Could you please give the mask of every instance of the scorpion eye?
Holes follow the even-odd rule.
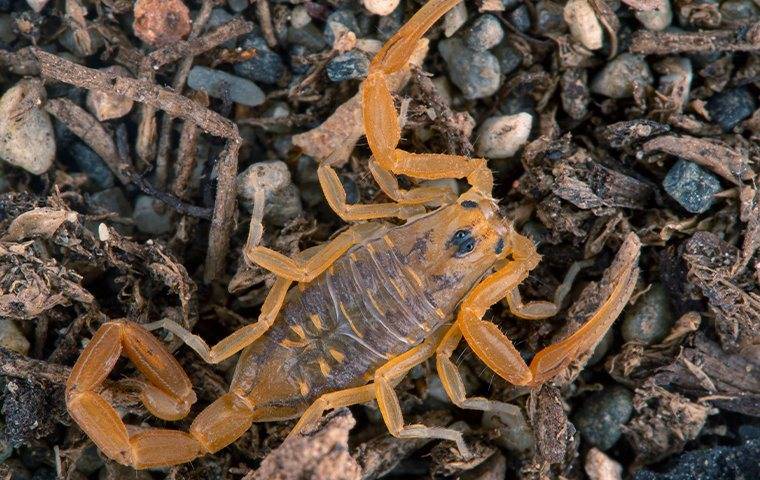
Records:
[[[452,238],[452,243],[456,244],[461,241],[468,237],[470,233],[469,230],[462,229],[455,232]]]
[[[460,244],[458,249],[456,253],[454,257],[461,258],[465,256],[474,250],[476,242],[475,238],[469,237]]]

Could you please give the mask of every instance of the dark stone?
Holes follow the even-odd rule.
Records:
[[[573,421],[585,441],[601,450],[606,450],[612,447],[619,439],[622,433],[621,426],[628,421],[633,411],[632,393],[620,385],[613,385],[590,396],[578,409]]]
[[[506,75],[511,73],[521,65],[523,59],[521,53],[505,42],[496,47],[493,51],[494,54],[498,60],[502,74]]]
[[[328,77],[332,82],[338,82],[355,79],[362,79],[366,77],[369,67],[369,59],[361,52],[357,50],[352,50],[336,57],[328,63],[326,68]]]
[[[721,190],[720,182],[716,176],[694,163],[681,159],[669,171],[663,181],[663,186],[666,192],[686,210],[691,213],[703,213],[711,207],[715,194]]]
[[[264,92],[254,83],[249,80],[236,76],[220,70],[215,70],[201,66],[194,66],[188,76],[187,83],[190,88],[206,92],[210,96],[221,99],[228,99],[233,102],[248,106],[257,106],[264,102],[265,98]]]
[[[709,113],[711,118],[715,123],[719,124],[724,131],[731,131],[738,123],[752,115],[757,107],[757,103],[754,95],[747,88],[743,87],[723,91],[712,96],[706,103],[706,108]]]
[[[325,41],[322,33],[313,23],[309,23],[300,28],[289,28],[287,36],[288,42],[294,44],[301,45],[313,52],[321,51],[325,46]]]
[[[114,176],[109,168],[100,156],[86,145],[80,142],[75,142],[70,145],[68,149],[69,154],[81,171],[87,175],[91,183],[97,190],[101,190],[113,187],[115,182]]]
[[[395,10],[388,15],[382,17],[378,20],[377,29],[377,33],[378,39],[384,41],[390,38],[401,26],[404,19],[403,12],[400,4]]]
[[[551,0],[540,0],[536,5],[536,20],[537,22],[536,29],[541,32],[558,32],[566,30],[567,27],[563,17],[563,6]]]
[[[501,72],[499,62],[493,54],[487,51],[483,52],[476,52],[466,47],[460,38],[450,38],[439,42],[438,47],[440,53],[446,62],[451,81],[462,91],[464,97],[468,99],[475,99],[487,97],[494,94],[498,89],[501,83]]]
[[[485,14],[480,16],[475,20],[467,31],[464,39],[467,47],[475,51],[481,52],[492,48],[500,43],[504,38],[504,31],[498,19],[494,16],[490,14]]]
[[[292,72],[296,75],[305,75],[310,69],[310,64],[306,60],[306,56],[309,53],[307,48],[302,45],[292,45],[289,50],[289,59]]]
[[[530,29],[531,25],[531,21],[530,14],[528,8],[524,5],[523,4],[508,14],[508,18],[510,22],[518,31],[522,32],[526,32]]]
[[[282,79],[286,72],[286,67],[282,59],[279,54],[270,50],[263,37],[255,36],[248,36],[241,44],[242,49],[255,49],[255,53],[253,57],[246,61],[238,63],[234,67],[235,72],[239,75],[254,81],[269,84],[276,84]]]

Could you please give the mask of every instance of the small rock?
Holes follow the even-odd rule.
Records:
[[[725,132],[731,131],[738,123],[752,115],[757,106],[756,97],[745,87],[740,88],[725,90],[712,96],[706,104],[706,108],[709,113],[712,120],[720,125]]]
[[[84,42],[79,41],[73,30],[69,29],[64,32],[59,38],[59,43],[69,51],[64,53],[72,53],[74,58],[68,57],[67,59],[75,61],[75,63],[81,63],[83,57],[88,57],[95,54],[104,44],[103,38],[93,27],[87,30],[90,41]]]
[[[512,157],[527,141],[530,134],[533,118],[529,113],[517,113],[519,114],[491,117],[484,121],[478,131],[476,149],[477,155],[492,159],[503,159]]]
[[[669,0],[658,0],[659,5],[656,9],[647,11],[639,11],[635,12],[635,16],[642,25],[649,30],[654,31],[660,31],[670,26],[673,16],[672,8]]]
[[[561,5],[551,0],[540,0],[536,5],[536,29],[545,34],[548,32],[554,32],[559,33],[566,29],[566,24],[564,20],[564,9]]]
[[[674,318],[669,306],[668,293],[660,283],[653,285],[646,293],[639,297],[635,304],[627,311],[621,326],[621,332],[623,339],[627,342],[633,341],[648,344],[656,343],[665,338],[670,330],[674,322]]]
[[[251,59],[238,63],[234,67],[234,71],[239,75],[254,81],[269,84],[276,84],[282,79],[286,72],[286,67],[280,55],[270,50],[264,38],[257,36],[248,36],[241,44],[242,49],[254,49],[255,53]]]
[[[191,22],[188,7],[180,0],[137,0],[134,6],[134,21],[133,28],[136,36],[151,46],[158,47],[167,45],[179,41],[189,34],[191,27]]]
[[[132,208],[125,196],[121,188],[115,187],[96,192],[90,196],[90,204],[95,207],[105,210],[105,211],[115,213],[121,217],[128,218],[132,216]]]
[[[397,7],[393,12],[385,16],[379,17],[376,28],[377,36],[378,40],[383,41],[387,40],[400,28],[403,23],[404,18],[403,13],[403,9]]]
[[[326,19],[324,31],[324,39],[328,45],[333,45],[338,34],[346,31],[350,31],[359,36],[359,28],[355,14],[349,10],[343,9],[338,9],[331,13]]]
[[[89,111],[94,114],[97,119],[101,121],[105,121],[122,117],[128,114],[133,106],[133,102],[130,98],[111,95],[110,94],[94,90],[89,90],[87,97],[86,104]],[[129,72],[126,68],[119,66],[113,66],[101,69],[101,71],[121,76],[131,76]]]
[[[622,467],[619,463],[612,459],[597,448],[591,448],[587,454],[584,468],[590,480],[622,480]]]
[[[91,183],[97,190],[101,190],[113,187],[114,183],[114,176],[109,168],[98,154],[81,142],[76,142],[68,147],[68,153],[82,172],[86,174]]]
[[[88,476],[93,474],[103,467],[104,463],[103,459],[100,456],[96,447],[95,446],[91,446],[84,449],[76,462],[75,466],[78,471]]]
[[[363,0],[363,4],[368,11],[373,14],[383,16],[388,15],[396,9],[399,4],[400,0]]]
[[[755,20],[760,14],[760,10],[754,2],[745,0],[726,0],[720,3],[720,9],[721,15],[724,20],[740,21]]]
[[[23,355],[27,355],[29,351],[30,346],[29,342],[18,327],[13,320],[2,318],[0,318],[0,347],[8,349]]]
[[[628,53],[624,53],[619,55],[605,66],[603,70],[598,73],[592,84],[591,89],[593,93],[600,94],[611,98],[620,99],[630,97],[633,95],[635,85],[650,85],[653,81],[653,77],[648,65],[641,56]]]
[[[621,426],[629,420],[633,410],[632,395],[625,387],[614,385],[592,395],[581,405],[576,414],[573,422],[580,432],[585,441],[603,451],[612,447],[622,435]]]
[[[494,55],[497,57],[502,75],[507,75],[511,73],[521,65],[523,58],[521,53],[504,41],[493,50]]]
[[[42,11],[49,1],[50,0],[26,0],[26,2],[36,13],[40,13]]]
[[[444,34],[446,38],[450,37],[464,25],[468,18],[468,13],[464,2],[460,2],[444,15]]]
[[[461,90],[465,99],[476,99],[491,96],[497,91],[501,83],[501,72],[499,63],[495,56],[489,52],[476,52],[466,47],[460,38],[451,38],[439,41],[438,48],[440,53],[446,62],[451,81]]]
[[[715,195],[722,189],[717,177],[694,163],[681,159],[670,170],[663,181],[663,187],[668,194],[690,213],[703,213],[711,207]]]
[[[17,37],[17,36],[14,30],[15,22],[12,16],[8,14],[0,14],[0,44],[4,44],[8,45],[14,41]]]
[[[528,458],[533,454],[535,447],[535,437],[533,431],[525,419],[519,407],[515,407],[515,414],[509,414],[505,412],[484,412],[481,423],[485,429],[496,429],[500,435],[493,440],[497,445],[516,454],[522,458]]]
[[[588,366],[592,366],[598,363],[603,360],[611,348],[614,341],[614,329],[610,328],[605,334],[600,341],[595,347],[593,352],[586,364]]]
[[[237,13],[243,12],[247,8],[249,4],[249,0],[227,0],[227,3],[231,10]]]
[[[13,165],[24,169],[35,175],[39,175],[47,171],[54,161],[56,148],[53,127],[47,112],[40,108],[45,97],[45,92],[40,81],[34,80],[22,80],[4,93],[0,100],[0,158]],[[28,103],[36,97],[40,99],[32,104]]]
[[[504,31],[498,19],[494,16],[490,14],[485,14],[478,17],[469,28],[465,36],[465,44],[472,50],[479,52],[491,49],[502,41],[504,37]]]
[[[218,70],[213,70],[209,68],[201,66],[194,66],[188,76],[187,83],[190,88],[202,91],[213,97],[222,99],[227,98],[236,103],[248,106],[257,106],[264,102],[265,98],[265,94],[255,83],[237,76]]]
[[[165,205],[151,197],[146,195],[142,195],[137,197],[134,208],[133,219],[138,230],[145,234],[154,235],[161,235],[172,231],[173,227],[173,222],[171,221],[170,210],[164,208]],[[156,207],[163,210],[157,211]]]
[[[590,50],[596,50],[601,48],[603,44],[603,32],[602,27],[593,9],[587,0],[569,0],[564,8],[564,18],[569,27],[572,37],[586,48]]]
[[[222,8],[213,8],[204,29],[205,32],[210,31],[232,20],[235,17],[226,10]],[[228,48],[235,48],[235,39],[231,39],[222,44],[223,47]]]
[[[253,209],[253,203],[255,192],[260,189],[264,191],[266,203],[264,213],[267,220],[277,225],[284,225],[290,220],[300,215],[303,210],[298,189],[292,184],[291,175],[287,165],[283,162],[278,160],[258,162],[250,166],[237,176],[238,193],[244,205],[249,211]]]
[[[335,57],[327,64],[326,69],[328,78],[334,82],[338,82],[355,79],[361,79],[365,78],[368,72],[370,63],[369,59],[361,52],[357,50],[352,50]]]
[[[521,5],[510,12],[508,16],[509,22],[513,25],[515,29],[523,33],[528,31],[531,27],[531,20],[530,13],[526,5]]]
[[[287,39],[289,43],[303,46],[313,52],[321,51],[325,46],[324,38],[322,33],[313,23],[309,23],[299,28],[292,27],[288,29]]]

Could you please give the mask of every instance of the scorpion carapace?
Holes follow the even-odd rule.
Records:
[[[404,67],[423,33],[459,0],[431,0],[391,38],[375,57],[362,87],[364,128],[373,157],[369,170],[392,203],[348,206],[341,182],[331,167],[323,163],[317,171],[328,204],[346,221],[364,221],[348,228],[324,245],[310,248],[291,258],[259,245],[264,207],[264,194],[257,191],[244,258],[273,272],[276,278],[256,322],[246,325],[212,347],[170,319],[143,326],[123,320],[105,323],[84,349],[67,382],[66,403],[72,417],[108,457],[136,468],[175,465],[223,448],[242,435],[254,422],[300,417],[291,436],[314,424],[325,410],[375,400],[391,434],[403,438],[425,437],[452,440],[464,456],[470,455],[460,432],[449,428],[405,424],[394,388],[411,368],[435,356],[438,375],[452,402],[463,409],[515,411],[515,406],[479,397],[467,397],[461,376],[451,356],[463,337],[479,358],[502,378],[516,385],[537,386],[565,370],[571,362],[597,345],[631,295],[637,280],[638,237],[629,233],[610,269],[611,293],[580,329],[567,338],[536,353],[529,367],[498,326],[482,318],[490,307],[504,298],[515,317],[537,320],[555,315],[562,295],[552,301],[523,302],[518,287],[540,260],[533,243],[502,217],[491,195],[494,180],[485,160],[442,154],[415,154],[399,149],[400,127],[385,76]],[[189,378],[178,363],[148,329],[168,329],[207,362],[217,363],[242,351],[229,392],[201,411],[188,430],[127,427],[113,407],[101,395],[102,383],[122,353],[129,358],[143,376],[131,382],[139,388],[141,401],[154,416],[167,420],[183,419],[196,399]],[[472,187],[458,198],[449,188],[422,186],[402,191],[396,180],[397,173],[421,180],[448,178],[465,179]],[[388,216],[407,221],[399,227],[377,220]],[[558,292],[566,292],[574,273],[573,268]]]

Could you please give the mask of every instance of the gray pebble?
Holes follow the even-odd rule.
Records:
[[[745,87],[740,88],[725,90],[719,93],[714,94],[707,102],[705,106],[712,120],[720,125],[723,130],[727,132],[731,130],[740,122],[751,115],[757,107],[756,97]]]
[[[194,66],[189,74],[187,81],[189,87],[193,89],[202,91],[215,98],[223,98],[227,97],[233,102],[248,106],[256,106],[262,104],[265,99],[265,94],[255,83],[237,76],[218,70],[214,70],[201,66]]]
[[[522,54],[507,43],[503,42],[492,51],[498,60],[500,66],[501,74],[506,75],[510,74],[520,66],[523,60]]]
[[[522,32],[526,32],[530,29],[531,25],[531,20],[530,13],[526,5],[521,5],[508,14],[508,18],[510,22],[518,31]]]
[[[361,79],[365,78],[368,72],[370,63],[368,58],[361,52],[357,50],[352,50],[337,56],[328,63],[326,67],[327,75],[330,80],[334,82],[341,82],[346,80]]]
[[[265,203],[264,215],[266,220],[280,227],[301,214],[303,210],[298,189],[292,184],[291,175],[287,165],[283,162],[278,160],[258,162],[250,166],[237,176],[238,194],[247,209],[252,210],[254,197],[257,190],[263,190],[265,194]]]
[[[658,342],[665,338],[673,324],[674,318],[669,305],[667,292],[661,284],[654,284],[646,293],[639,297],[635,304],[626,312],[621,328],[623,339],[627,342],[634,341],[649,344]]]
[[[452,38],[439,41],[438,48],[440,53],[446,62],[450,79],[462,92],[465,99],[476,99],[491,96],[497,91],[501,83],[501,72],[499,62],[491,52],[476,52],[466,47],[461,39]]]
[[[308,23],[298,28],[292,27],[288,29],[288,42],[294,44],[301,45],[313,52],[321,51],[325,46],[325,41],[322,32],[312,23]]]
[[[49,116],[41,107],[36,105],[28,108],[21,107],[21,103],[24,99],[38,97],[43,101],[46,95],[41,82],[34,80],[22,80],[4,93],[0,99],[0,159],[36,175],[44,173],[51,167],[55,157],[56,147],[53,126]]]
[[[746,0],[726,0],[720,3],[720,11],[723,19],[736,21],[756,19],[760,14],[760,9],[754,2]]]
[[[596,346],[593,351],[592,355],[587,362],[587,366],[592,366],[598,363],[604,359],[606,355],[609,351],[614,341],[614,329],[610,328],[605,334],[600,341]]]
[[[528,458],[533,454],[535,447],[535,437],[533,432],[524,417],[519,407],[515,407],[515,414],[509,414],[505,412],[483,412],[482,425],[487,429],[496,429],[500,435],[493,440],[497,445],[516,454],[522,458]]]
[[[234,67],[235,72],[239,75],[254,81],[269,84],[276,84],[282,79],[286,72],[286,67],[282,59],[279,54],[270,50],[264,38],[252,35],[247,37],[241,44],[242,49],[255,49],[255,53],[252,58],[243,62],[237,63]]]
[[[481,52],[492,48],[500,43],[504,38],[504,31],[498,19],[494,16],[490,14],[485,14],[478,17],[469,28],[464,38],[466,46],[474,51]]]
[[[125,196],[121,188],[117,187],[105,189],[90,196],[90,204],[109,212],[115,213],[122,217],[127,218],[132,215],[132,208]]]
[[[166,208],[162,203],[149,196],[142,195],[137,197],[134,208],[133,219],[138,230],[145,234],[156,235],[161,235],[170,232],[173,227],[173,222],[171,221],[170,210]],[[156,207],[163,210],[157,211]]]
[[[629,53],[624,53],[619,55],[605,66],[603,70],[598,73],[592,84],[591,89],[593,93],[600,94],[611,98],[620,99],[633,96],[634,84],[647,85],[653,83],[653,77],[648,65],[643,57]]]
[[[603,451],[609,449],[618,441],[622,433],[621,426],[629,420],[633,411],[632,393],[620,385],[614,385],[592,395],[583,403],[577,411],[573,421],[585,441]]]
[[[459,2],[450,10],[444,15],[444,34],[447,38],[452,36],[457,31],[465,24],[468,18],[468,13],[464,2]]]
[[[567,25],[564,20],[563,14],[564,16],[563,6],[551,0],[541,0],[535,5],[536,13],[536,29],[544,34],[548,32],[562,32],[567,30]]]
[[[680,159],[669,171],[663,181],[663,186],[666,192],[686,210],[691,213],[702,213],[706,211],[713,205],[714,195],[721,191],[721,186],[718,178],[695,163]]]
[[[109,168],[98,154],[81,142],[75,142],[67,148],[69,154],[81,171],[87,175],[90,182],[97,190],[101,190],[109,188],[113,186],[115,181],[114,176]]]
[[[94,114],[97,119],[101,121],[105,121],[120,118],[128,114],[132,108],[134,103],[130,98],[113,95],[107,93],[94,90],[90,90],[87,94],[86,104],[89,111]],[[100,69],[100,71],[125,77],[131,77],[130,73],[126,68],[119,66],[112,66]]]
[[[388,15],[382,16],[378,19],[376,30],[378,39],[382,41],[388,40],[401,26],[403,23],[404,18],[402,9],[400,6]]]
[[[502,0],[502,4],[505,10],[509,11],[521,4],[521,0]]]
[[[339,9],[332,12],[326,19],[324,30],[324,38],[326,43],[332,47],[337,35],[344,31],[350,31],[359,36],[359,26],[355,14],[349,10],[343,9]]]
[[[12,319],[0,318],[0,347],[25,355],[28,353],[30,346],[29,342]]]
[[[14,30],[15,22],[11,15],[7,14],[0,14],[0,42],[8,45],[16,39],[17,35]]]
[[[249,4],[249,0],[227,0],[227,3],[231,10],[237,13],[239,13],[243,11],[247,8]]]

